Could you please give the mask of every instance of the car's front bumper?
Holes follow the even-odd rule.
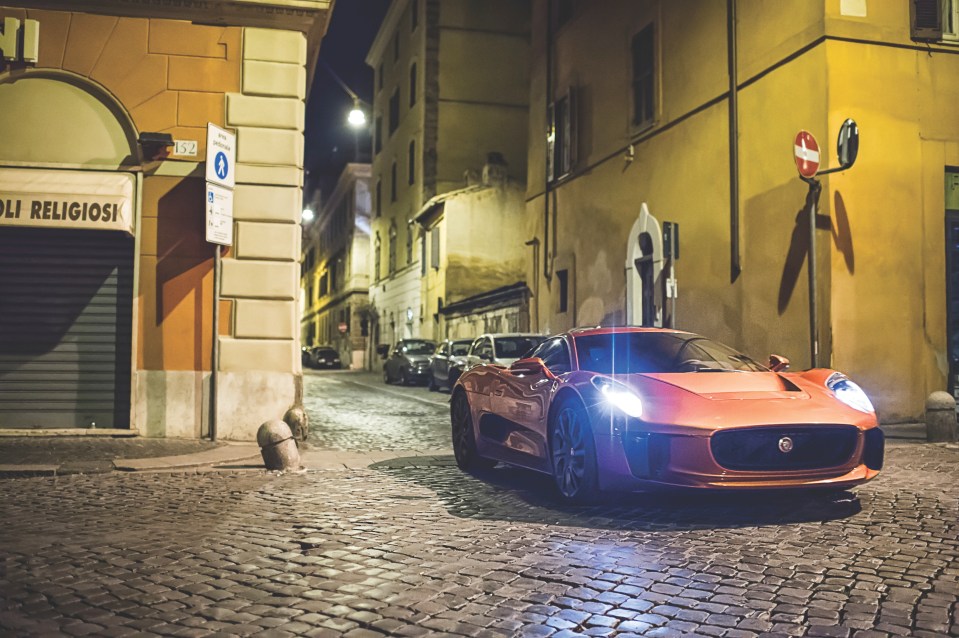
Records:
[[[846,488],[863,483],[877,476],[882,468],[883,445],[882,432],[877,428],[862,429],[847,425],[854,430],[854,441],[850,443],[849,454],[843,453],[841,459],[824,460],[824,465],[789,467],[788,453],[781,453],[784,460],[781,467],[776,467],[774,462],[765,463],[761,469],[734,469],[717,462],[710,438],[717,433],[691,429],[687,432],[628,429],[611,429],[605,432],[594,431],[600,486],[609,490],[640,491],[665,487],[737,490],[799,488]],[[816,428],[815,426],[780,426],[786,434],[801,428]],[[769,457],[774,459],[778,451],[773,450]]]

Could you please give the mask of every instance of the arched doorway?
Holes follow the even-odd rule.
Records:
[[[662,252],[662,236],[658,220],[650,214],[646,203],[643,203],[639,214],[628,235],[626,268],[626,316],[628,325],[635,325],[663,327],[663,305],[661,280],[663,263]]]
[[[12,115],[0,120],[0,199],[5,210],[0,217],[0,428],[129,428],[131,424],[131,393],[133,369],[134,225],[138,203],[135,169],[139,164],[137,133],[128,115],[107,91],[82,77],[59,71],[38,70],[0,76],[0,112]]]

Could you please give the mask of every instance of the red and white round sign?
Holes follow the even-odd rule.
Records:
[[[818,171],[820,164],[820,157],[819,146],[813,135],[805,130],[801,130],[797,135],[794,142],[794,152],[796,164],[799,172],[803,177],[810,178],[815,176]]]

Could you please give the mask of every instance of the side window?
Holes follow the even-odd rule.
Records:
[[[478,354],[483,357],[492,358],[493,352],[493,348],[491,340],[487,338],[482,340],[478,350]]]
[[[560,337],[549,341],[543,344],[540,356],[543,360],[547,368],[554,374],[562,374],[571,371],[570,357],[569,352],[564,340]]]

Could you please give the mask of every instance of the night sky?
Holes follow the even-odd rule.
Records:
[[[364,108],[369,123],[373,98],[373,70],[365,64],[365,58],[391,0],[336,0],[331,24],[322,42],[311,90],[306,107],[305,149],[306,187],[304,206],[311,202],[318,204],[316,190],[329,193],[346,163],[354,160],[354,131],[346,124],[346,117],[352,106],[352,100],[333,78],[323,63],[324,61],[365,103]],[[370,153],[369,127],[359,134],[360,160],[368,162]]]

